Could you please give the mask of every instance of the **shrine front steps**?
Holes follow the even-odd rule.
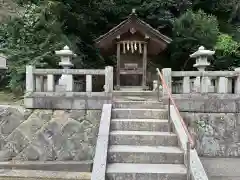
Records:
[[[124,145],[113,145],[109,147],[108,156],[108,162],[111,163],[129,163],[150,164],[183,164],[184,162],[184,155],[183,151],[176,147],[170,146],[144,146]]]
[[[109,139],[108,160],[106,175],[109,180],[118,180],[122,179],[127,180],[182,180],[186,180],[186,168],[183,163],[184,155],[183,151],[178,146],[178,139],[175,133],[168,132],[168,123],[167,119],[168,111],[165,109],[149,108],[152,106],[146,104],[141,107],[139,105],[141,103],[133,103],[133,105],[129,102],[123,102],[121,106],[121,102],[115,102],[113,107],[118,107],[112,110],[112,116]],[[153,105],[161,108],[161,103]]]
[[[151,130],[152,131],[164,132],[168,132],[168,120],[166,119],[158,120],[160,119],[112,119],[111,122],[111,130],[114,131],[147,131]]]
[[[167,109],[167,106],[162,102],[151,100],[146,101],[142,100],[141,101],[125,100],[115,100],[113,104],[113,108],[123,108],[127,109],[125,108],[134,109]]]
[[[108,164],[107,174],[108,180],[160,180],[186,180],[186,170],[185,166],[178,164],[143,164],[123,163],[114,163],[109,165]]]
[[[149,131],[111,131],[110,134],[110,145],[126,145],[145,146],[177,146],[178,140],[176,134],[172,133],[165,132]]]
[[[165,109],[138,109],[120,108],[116,108],[112,110],[112,118],[117,119],[115,118],[128,119],[167,119],[168,115],[168,111]]]
[[[133,96],[146,97],[157,97],[157,93],[159,92],[156,91],[114,91],[113,94],[113,96],[117,96],[117,97],[122,96],[135,97]]]

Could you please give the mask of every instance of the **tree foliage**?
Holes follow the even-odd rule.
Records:
[[[7,55],[8,59],[8,71],[9,87],[16,92],[24,90],[25,68],[26,64],[31,64],[37,67],[56,67],[58,60],[55,56],[53,52],[57,49],[61,48],[66,43],[68,44],[67,38],[62,32],[61,28],[61,24],[55,18],[53,14],[50,16],[47,6],[37,6],[33,4],[25,6],[25,11],[22,16],[15,18],[7,23],[2,25],[0,31],[1,47],[1,52]]]
[[[216,67],[215,68],[215,69],[222,70],[232,70],[237,67],[240,67],[240,60],[239,62],[240,56],[240,43],[235,41],[232,37],[227,34],[223,34],[219,35],[216,45],[215,44],[216,56],[217,58],[212,62],[212,66]]]
[[[219,33],[218,21],[215,16],[209,15],[201,10],[194,12],[190,10],[185,13],[175,20],[173,27],[173,38],[174,42],[172,45],[171,53],[172,52],[171,58],[173,62],[172,63],[172,67],[174,68],[191,69],[194,62],[194,60],[189,60],[189,54],[192,53],[198,49],[199,45],[203,45],[206,48],[212,48],[215,44],[217,40]]]
[[[227,1],[223,0],[149,0],[91,0],[87,1],[75,0],[14,0],[26,9],[23,15],[13,18],[0,25],[0,51],[8,56],[9,69],[5,81],[8,86],[13,90],[17,91],[24,89],[25,69],[25,64],[31,64],[42,67],[58,67],[59,58],[55,56],[54,51],[62,48],[65,44],[69,45],[78,55],[74,62],[76,68],[99,68],[107,64],[113,63],[111,58],[103,58],[94,46],[93,40],[119,23],[135,8],[142,19],[164,34],[168,35],[173,41],[165,53],[163,58],[158,58],[157,63],[165,67],[169,67],[186,70],[192,69],[193,60],[189,58],[189,54],[195,51],[201,44],[209,49],[215,49],[216,53],[211,68],[221,70],[240,65],[239,49],[240,31],[240,4],[238,0],[231,0]]]

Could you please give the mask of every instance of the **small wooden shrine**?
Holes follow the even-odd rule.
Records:
[[[120,88],[128,86],[143,87],[141,88],[146,89],[147,73],[147,61],[149,56],[156,55],[163,51],[171,41],[171,39],[162,34],[158,31],[137,17],[135,10],[134,8],[128,18],[115,27],[105,34],[101,36],[95,40],[97,46],[101,52],[110,54],[111,53],[116,53],[117,58],[116,75],[116,84],[115,89],[119,90]]]

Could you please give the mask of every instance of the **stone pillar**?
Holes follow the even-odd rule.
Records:
[[[62,49],[64,50],[56,51],[55,50],[56,55],[57,55],[61,58],[61,62],[58,64],[64,68],[62,69],[69,69],[74,66],[73,65],[71,62],[71,58],[74,56],[77,56],[68,48],[70,47],[66,46]],[[62,74],[58,82],[57,91],[73,91],[73,75],[69,74]]]
[[[198,93],[201,92],[201,77],[196,77],[194,81],[194,85],[193,90],[194,88],[194,92]]]
[[[34,67],[30,65],[27,65],[26,68],[26,90],[27,94],[29,92],[33,92],[34,90],[34,83],[35,85],[34,79],[34,75],[33,73]]]
[[[35,83],[36,81],[36,90],[37,92],[41,92],[44,91],[43,82],[43,76],[36,76],[35,81],[36,79]]]
[[[171,72],[171,68],[165,68],[163,69],[162,70],[163,78],[166,84],[167,85],[170,92],[171,94],[172,92],[172,79]],[[168,93],[165,87],[163,87],[163,95],[168,95]]]
[[[184,77],[183,80],[183,88],[182,86],[183,90],[183,93],[190,93],[190,77]]]
[[[234,87],[235,91],[235,94],[240,94],[240,68],[235,68],[235,72],[236,71],[239,73],[237,77],[236,76],[235,85],[235,89]]]
[[[86,92],[92,92],[92,75],[86,75]]]
[[[73,75],[68,75],[68,79],[66,83],[66,91],[68,92],[72,92],[74,88],[74,82]]]
[[[47,91],[52,92],[54,92],[54,85],[55,87],[54,82],[54,75],[50,74],[48,74],[47,77]]]
[[[219,77],[218,84],[218,88],[217,92],[220,93],[227,93],[228,91],[228,79],[224,77]]]
[[[112,66],[109,66],[105,67],[105,89],[104,87],[105,91],[106,92],[112,92],[113,90],[113,68]]]
[[[201,93],[206,93],[210,92],[211,81],[210,81],[209,77],[203,76],[201,82]]]

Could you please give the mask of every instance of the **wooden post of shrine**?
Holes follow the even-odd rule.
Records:
[[[120,52],[121,48],[120,44],[121,46],[120,42],[117,42],[117,65],[116,80],[116,84],[117,82],[116,86],[116,90],[120,90]],[[119,36],[118,40],[120,38]]]
[[[143,52],[143,70],[142,85],[144,90],[146,90],[146,83],[147,69],[147,45],[149,38],[149,36],[147,35],[145,35],[145,40],[146,42],[144,43]]]
[[[147,62],[147,43],[144,43],[143,52],[143,67],[142,82],[142,86],[145,91],[146,88],[146,76]]]

